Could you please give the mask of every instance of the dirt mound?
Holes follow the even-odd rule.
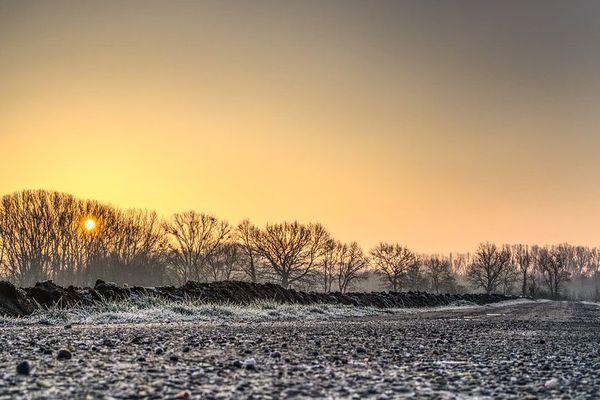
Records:
[[[48,307],[56,305],[66,307],[92,304],[103,299],[114,300],[126,299],[133,296],[153,295],[174,300],[195,299],[207,302],[222,303],[247,304],[261,300],[267,300],[289,304],[310,304],[319,303],[377,307],[381,308],[404,307],[429,307],[454,304],[458,302],[466,302],[478,304],[486,304],[515,298],[516,297],[496,294],[469,294],[459,295],[418,292],[386,292],[322,293],[297,291],[293,289],[285,289],[276,284],[266,283],[254,283],[238,281],[227,281],[207,283],[190,281],[179,287],[170,286],[154,287],[122,287],[112,283],[98,280],[93,288],[88,287],[80,288],[71,286],[64,288],[50,281],[38,282],[34,287],[19,289],[8,282],[0,282],[0,315],[19,316],[31,314],[36,307]]]
[[[0,315],[14,316],[14,317],[18,316],[29,315],[35,310],[35,303],[30,300],[22,290],[17,288],[9,282],[4,281],[0,281]]]

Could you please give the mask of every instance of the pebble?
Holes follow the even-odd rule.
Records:
[[[22,375],[29,375],[31,370],[31,366],[29,362],[30,361],[22,361],[16,366],[16,370],[17,374]]]
[[[557,378],[552,378],[548,380],[547,380],[544,385],[547,389],[551,389],[554,388],[559,385],[559,382]]]
[[[57,358],[59,360],[68,360],[72,358],[72,353],[67,349],[61,349],[58,351]]]
[[[185,390],[178,392],[175,398],[180,399],[188,399],[192,397],[192,394],[190,390]]]
[[[256,368],[256,362],[254,358],[248,358],[250,359],[246,359],[243,363],[243,367],[246,369],[251,370],[255,370]]]

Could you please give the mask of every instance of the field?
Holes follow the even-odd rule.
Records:
[[[445,398],[599,398],[600,374],[600,306],[578,302],[511,301],[491,305],[421,309],[408,311],[394,310],[348,314],[334,308],[298,307],[284,318],[265,313],[253,318],[243,318],[242,308],[235,308],[239,313],[216,312],[209,317],[158,323],[148,321],[109,323],[105,320],[60,321],[60,315],[40,320],[41,315],[19,320],[4,319],[0,332],[0,398],[188,398]],[[26,359],[31,365],[30,375],[17,375],[16,365]],[[56,359],[60,349],[70,350],[65,359]]]

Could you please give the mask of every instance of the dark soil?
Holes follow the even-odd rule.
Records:
[[[38,307],[51,307],[56,305],[66,307],[89,305],[105,299],[112,300],[126,299],[133,296],[156,296],[176,301],[187,299],[194,299],[214,303],[247,304],[261,300],[268,300],[289,304],[312,304],[319,303],[377,307],[381,308],[398,307],[425,307],[447,305],[459,301],[467,301],[479,304],[486,304],[510,299],[515,297],[493,294],[435,294],[420,292],[404,292],[396,293],[388,292],[328,293],[304,292],[291,289],[285,289],[278,285],[267,283],[263,284],[235,281],[204,283],[190,281],[179,287],[168,286],[158,287],[122,287],[99,280],[94,287],[79,288],[71,286],[64,288],[50,281],[40,282],[33,287],[20,289],[7,282],[0,282],[0,315],[17,316],[29,315]]]

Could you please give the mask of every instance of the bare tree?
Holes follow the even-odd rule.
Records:
[[[411,251],[407,248],[397,244],[380,243],[378,246],[371,250],[371,258],[375,272],[379,274],[383,281],[395,292],[399,291],[404,283],[408,269],[418,263],[418,257]]]
[[[472,259],[472,254],[468,253],[450,253],[448,257],[452,270],[453,274],[460,276],[463,276],[467,274],[468,268],[471,263]]]
[[[50,272],[49,256],[53,238],[49,230],[50,222],[50,201],[48,193],[40,191],[23,191],[2,197],[2,210],[0,214],[0,234],[2,235],[6,254],[5,267],[10,277],[17,282],[24,285],[30,285],[39,280],[47,279]]]
[[[219,221],[213,216],[192,211],[174,214],[169,221],[162,225],[169,236],[170,241],[169,246],[171,262],[177,280],[182,283],[190,280],[205,281],[208,277],[206,271],[207,262],[221,243],[228,239],[231,229],[229,224],[224,221]]]
[[[448,292],[454,291],[455,282],[456,280],[453,274],[450,260],[439,256],[432,256],[424,259],[422,263],[424,268],[425,274],[429,279],[431,290],[436,293],[440,293],[442,290]]]
[[[319,274],[323,287],[323,291],[327,293],[331,292],[333,288],[333,284],[336,279],[336,270],[340,256],[340,249],[342,245],[341,243],[333,240],[329,240],[324,244],[322,257],[320,258],[319,267]]]
[[[404,284],[406,290],[413,291],[427,291],[429,288],[429,283],[421,262],[417,261],[408,268],[405,275]]]
[[[155,212],[143,210],[130,209],[123,211],[117,210],[112,214],[113,220],[109,225],[105,215],[97,235],[92,239],[96,241],[94,253],[83,270],[83,282],[91,285],[97,277],[117,282],[139,285],[153,285],[167,280],[166,269],[168,250],[168,245],[165,234]]]
[[[500,248],[494,244],[490,243],[486,243],[480,245],[475,255],[474,260],[470,265],[468,269],[467,276],[468,281],[474,286],[483,289],[487,294],[497,291],[499,287],[503,284],[503,279],[506,273],[507,269],[511,268],[511,253],[507,246]]]
[[[241,250],[245,256],[245,262],[240,262],[240,268],[246,278],[255,283],[259,281],[264,276],[264,267],[258,249],[256,248],[254,238],[257,228],[251,224],[249,220],[245,220],[237,226],[235,235]]]
[[[5,260],[6,256],[6,241],[2,235],[1,232],[1,226],[0,228],[0,280],[4,280],[9,278]],[[1,214],[0,216],[0,220],[2,219]],[[0,208],[0,214],[2,211]]]
[[[18,192],[4,197],[0,203],[0,239],[3,244],[2,268],[11,280],[23,285],[31,285],[40,280],[52,279],[69,284],[88,284],[97,277],[108,277],[123,281],[143,283],[159,282],[163,279],[164,261],[161,257],[164,253],[164,234],[161,230],[155,213],[136,210],[122,211],[95,201],[81,200],[65,193],[38,190]],[[97,223],[98,227],[92,230],[84,229],[83,222],[92,217]]]
[[[297,222],[278,224],[267,224],[264,229],[255,228],[251,230],[252,245],[265,260],[279,279],[281,285],[285,288],[304,280],[317,271],[319,262],[325,251],[325,245],[331,240],[328,232],[319,224],[303,225]]]
[[[537,263],[550,293],[551,299],[559,299],[563,283],[569,280],[570,275],[568,269],[569,250],[566,245],[560,245],[550,249],[544,248],[539,252]]]
[[[531,272],[530,272],[532,264],[532,257],[530,249],[527,245],[518,244],[511,247],[511,252],[514,264],[517,266],[521,274],[521,292],[523,296],[527,295],[528,289],[528,278]]]
[[[366,273],[369,263],[369,259],[357,243],[344,244],[338,241],[331,240],[326,244],[324,254],[321,260],[320,276],[324,287],[324,292],[331,292],[334,287],[342,293],[346,292],[359,281],[366,279]]]
[[[349,244],[344,244],[340,247],[337,268],[337,279],[339,291],[345,293],[357,282],[366,279],[366,271],[369,265],[369,259],[360,247],[356,241]]]
[[[231,242],[226,242],[220,244],[215,250],[208,261],[208,275],[212,281],[223,281],[233,279],[241,270],[240,266],[246,261],[241,247],[239,244]]]
[[[519,277],[519,272],[516,266],[512,260],[512,256],[501,275],[501,285],[502,293],[506,295],[513,293],[515,285]]]

